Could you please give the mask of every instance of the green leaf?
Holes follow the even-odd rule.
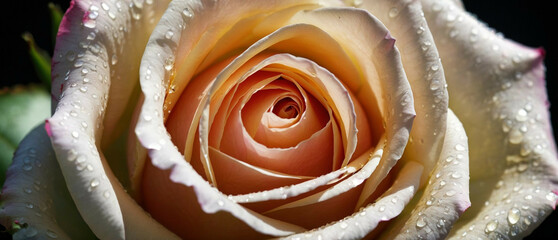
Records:
[[[50,90],[51,78],[50,73],[51,75],[51,58],[48,53],[37,46],[32,36],[29,32],[25,32],[22,36],[27,43],[29,47],[29,52],[31,60],[39,78],[45,86],[47,90]]]
[[[48,5],[50,12],[51,21],[52,35],[52,42],[54,45],[56,38],[57,34],[63,15],[63,13],[59,5],[55,4],[51,2]]]
[[[21,87],[23,86],[17,86],[10,89],[0,89],[0,185],[3,185],[6,171],[12,160],[13,154],[19,143],[30,130],[50,116],[50,95],[42,88],[35,86]]]

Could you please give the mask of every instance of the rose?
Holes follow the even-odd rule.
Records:
[[[506,233],[515,238],[528,234],[555,204],[556,159],[547,118],[540,51],[523,48],[497,37],[479,24],[453,2],[389,2],[356,4],[379,18],[381,23],[362,9],[319,9],[311,4],[295,7],[298,3],[244,3],[232,9],[226,2],[206,2],[200,5],[176,1],[169,5],[147,1],[127,4],[120,2],[86,3],[77,1],[67,13],[58,38],[53,75],[53,96],[57,110],[45,125],[57,157],[47,144],[48,138],[39,128],[29,135],[16,154],[3,195],[3,223],[10,226],[14,220],[23,227],[18,235],[30,237],[40,234],[78,238],[90,236],[89,228],[99,238],[123,238],[174,237],[172,231],[180,236],[255,235],[281,236],[305,231],[299,225],[308,224],[310,229],[337,217],[338,221],[301,236],[336,238],[354,238],[378,234],[374,229],[388,228],[383,236],[442,238],[448,234],[487,237],[496,237]],[[261,46],[284,39],[272,50],[292,53],[310,60],[281,55],[272,56],[267,62],[295,68],[312,79],[312,68],[320,81],[330,72],[343,83],[335,88],[320,88],[319,84],[304,90],[316,97],[329,99],[320,103],[333,109],[329,121],[338,121],[344,158],[351,161],[347,167],[316,178],[308,184],[303,183],[258,194],[227,197],[208,184],[204,177],[222,191],[223,174],[212,176],[208,159],[187,164],[182,156],[198,151],[183,150],[194,146],[170,126],[180,100],[192,85],[184,82],[214,71],[221,72],[215,83],[184,103],[187,109],[192,101],[200,101],[200,149],[215,161],[215,151],[223,150],[212,145],[210,123],[219,118],[212,112],[211,93],[218,91],[236,68],[263,55],[249,56]],[[353,147],[369,151],[361,138],[356,145],[353,113],[357,118],[367,114],[369,127],[386,136],[373,141],[377,151],[360,158],[350,156]],[[306,202],[298,201],[270,212],[262,212],[256,200],[290,198],[308,197]],[[149,218],[124,190],[118,181],[164,226]],[[351,214],[356,204],[348,205],[346,200],[355,192],[360,194],[356,205],[365,207]],[[459,221],[458,216],[468,207],[468,175],[471,179],[471,207]],[[128,147],[128,174],[123,163],[125,143]],[[345,115],[341,106],[351,102],[356,106]],[[448,111],[446,80],[452,109],[459,118]],[[312,211],[326,208],[324,216],[312,217]],[[217,67],[228,57],[234,59],[228,67]],[[167,126],[173,142],[165,132],[163,116],[168,120]],[[267,18],[264,24],[250,25],[259,18]],[[250,45],[254,46],[238,57],[235,49],[245,50]],[[187,135],[195,141],[196,126]],[[142,96],[138,97],[137,78],[141,83]],[[185,218],[174,218],[173,211],[184,214]],[[289,116],[289,107],[283,112],[275,116]],[[141,145],[135,145],[134,128]],[[379,129],[375,117],[386,126]],[[156,27],[152,30],[165,8],[165,13]],[[397,40],[395,44],[382,23]],[[150,159],[144,160],[144,146]],[[365,91],[357,88],[363,80]],[[288,103],[296,109],[304,105]],[[356,125],[360,131],[368,124]],[[227,45],[227,40],[241,43]],[[423,9],[428,24],[421,16]],[[244,187],[228,191],[244,191]]]

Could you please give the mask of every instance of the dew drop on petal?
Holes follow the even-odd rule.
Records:
[[[167,39],[171,39],[174,35],[174,32],[172,30],[168,30],[165,34],[165,38]]]
[[[90,187],[93,188],[97,188],[95,187],[99,186],[100,183],[98,179],[95,178],[91,180],[90,183]]]
[[[490,221],[486,224],[485,231],[487,233],[493,232],[498,226],[498,221],[496,220],[492,220]]]
[[[515,224],[519,221],[520,217],[520,210],[516,208],[513,208],[509,210],[507,218],[509,223],[511,224]]]
[[[546,199],[552,202],[555,202],[557,200],[557,196],[554,192],[550,192],[546,195]]]
[[[426,226],[426,222],[424,218],[425,217],[420,216],[417,220],[416,225],[417,227],[422,228],[422,227]]]
[[[118,60],[117,55],[115,54],[113,54],[111,58],[111,65],[113,65],[117,64]]]
[[[183,15],[189,18],[193,16],[193,15],[192,11],[188,8],[185,8],[182,12]]]
[[[517,121],[522,122],[527,120],[528,119],[527,112],[525,109],[519,109],[517,113],[515,118],[516,118]]]
[[[395,17],[399,14],[399,10],[395,7],[394,7],[390,9],[388,14],[390,18],[394,18]]]
[[[49,229],[49,230],[46,231],[46,235],[51,238],[54,238],[52,239],[58,238],[58,235],[53,231]]]

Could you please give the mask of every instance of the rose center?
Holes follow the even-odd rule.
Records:
[[[275,115],[281,118],[288,119],[295,118],[298,116],[300,109],[296,102],[291,98],[287,97],[280,100],[273,106],[272,111]]]

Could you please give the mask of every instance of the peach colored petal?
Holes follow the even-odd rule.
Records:
[[[289,238],[293,239],[305,237],[320,239],[361,239],[368,235],[373,230],[382,222],[387,221],[396,217],[402,212],[404,208],[411,200],[418,190],[423,167],[415,162],[410,161],[406,163],[393,184],[375,203],[370,204],[351,215],[341,220],[336,221],[311,231],[289,236]]]
[[[225,154],[216,149],[210,147],[210,155],[216,176],[217,181],[220,183],[219,188],[220,191],[226,194],[243,194],[265,190],[299,183],[312,178],[310,177],[289,175],[253,166]]]

